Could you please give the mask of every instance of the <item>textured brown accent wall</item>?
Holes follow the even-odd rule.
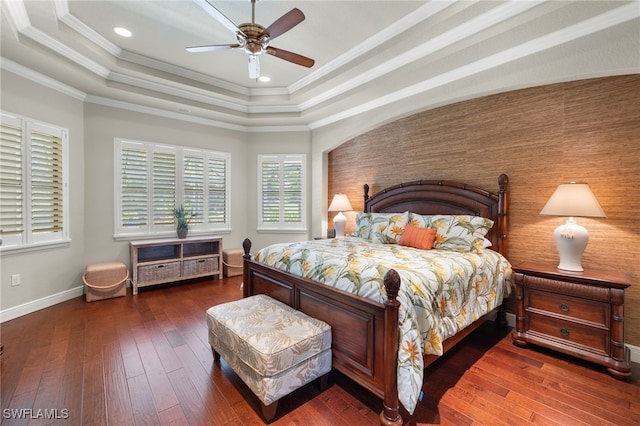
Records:
[[[369,183],[372,194],[391,185],[421,179],[442,179],[458,181],[497,191],[497,176],[506,172],[510,179],[510,213],[509,260],[515,264],[527,260],[557,264],[558,258],[552,236],[553,230],[565,219],[539,216],[540,211],[559,183],[571,181],[583,181],[589,184],[607,215],[608,219],[577,219],[590,231],[590,241],[583,258],[583,266],[630,273],[633,285],[625,294],[625,341],[640,347],[640,74],[562,83],[488,96],[430,110],[387,124],[350,140],[328,154],[328,193],[346,192],[357,212],[363,209],[362,184]],[[348,215],[347,233],[353,231],[355,212]]]

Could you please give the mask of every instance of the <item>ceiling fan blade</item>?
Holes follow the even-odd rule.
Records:
[[[197,46],[187,47],[186,50],[192,53],[209,52],[221,50],[231,49],[241,47],[239,44],[221,44],[219,45],[211,45]]]
[[[303,12],[296,8],[294,8],[278,19],[274,22],[261,33],[260,36],[261,37],[266,34],[269,34],[269,40],[272,40],[288,31],[300,23],[306,18]]]
[[[242,34],[246,39],[246,35],[229,19],[217,9],[207,0],[192,0],[200,7],[211,16],[235,34]]]
[[[281,59],[309,68],[313,66],[315,62],[313,59],[304,56],[288,51],[269,46],[266,50],[266,54],[267,53]]]

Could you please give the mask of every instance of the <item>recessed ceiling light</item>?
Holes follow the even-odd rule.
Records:
[[[266,76],[267,75],[263,75],[258,78],[258,80],[261,82],[265,82],[265,83],[270,81],[271,80],[270,77]]]
[[[123,37],[130,37],[132,36],[132,32],[129,30],[123,27],[115,27],[114,30],[115,33]]]

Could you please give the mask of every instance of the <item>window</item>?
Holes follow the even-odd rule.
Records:
[[[115,229],[115,237],[163,235],[174,235],[176,230],[173,212],[176,207],[183,205],[187,211],[196,213],[189,226],[192,233],[230,230],[229,211],[229,174],[230,154],[189,148],[144,142],[115,139],[116,172]]]
[[[296,231],[306,231],[304,191],[306,179],[305,174],[305,163],[306,159],[304,155],[262,155],[258,157],[259,181],[259,230]]]
[[[68,142],[68,130],[23,117],[2,113],[0,123],[0,233],[3,251],[65,243],[69,241],[68,220],[67,148]]]

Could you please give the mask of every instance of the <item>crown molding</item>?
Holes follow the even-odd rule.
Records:
[[[115,45],[78,19],[70,13],[67,0],[59,0],[54,2],[54,6],[56,14],[58,20],[62,22],[77,32],[81,35],[113,56],[118,57],[122,51],[117,45]]]
[[[326,65],[289,86],[290,93],[294,93],[311,84],[317,80],[337,70],[343,66],[366,54],[375,49],[382,44],[404,32],[408,29],[420,23],[456,3],[458,0],[448,0],[446,1],[431,1],[380,31],[375,34],[364,42],[354,47],[330,62]]]
[[[363,73],[352,79],[336,86],[311,99],[300,104],[301,110],[306,110],[344,93],[355,89],[387,74],[418,60],[433,54],[445,48],[477,34],[543,3],[543,1],[529,1],[525,2],[507,3],[461,24],[455,28],[431,39],[412,49]]]
[[[637,3],[629,3],[622,6],[568,27],[545,35],[465,65],[373,100],[345,110],[309,124],[311,129],[319,128],[375,109],[431,90],[511,62],[561,45],[602,30],[640,17],[640,8],[637,7]],[[526,87],[528,83],[524,82],[520,87]]]
[[[0,57],[0,68],[41,85],[81,101],[85,100],[87,95],[83,92],[33,70],[3,57]]]

